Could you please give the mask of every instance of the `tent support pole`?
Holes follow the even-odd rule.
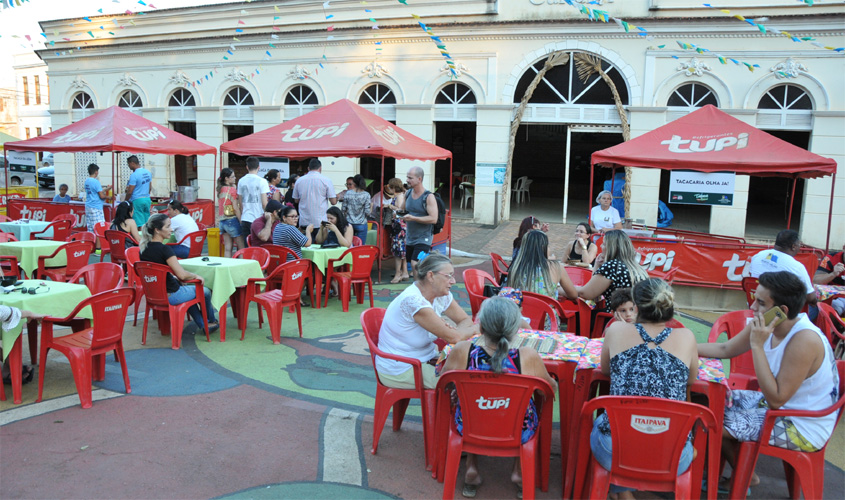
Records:
[[[7,210],[8,215],[8,196],[9,174],[9,170],[7,160],[7,150],[4,146],[3,153],[4,151],[4,162],[5,182],[6,196],[7,204],[6,202]]]
[[[835,188],[836,173],[834,172],[832,176],[832,181],[830,197],[829,214],[825,247],[825,251],[828,252],[830,248],[830,238],[832,222],[834,200]]]
[[[791,225],[791,219],[792,215],[793,207],[795,192],[797,181],[797,177],[793,176],[791,193],[790,197],[789,210],[787,226],[787,229],[790,229]]]
[[[590,211],[592,208],[593,193],[594,175],[594,171],[595,165],[591,160],[590,177],[590,182],[588,204],[587,217],[589,221],[590,215]]]
[[[385,184],[384,174],[385,164],[385,156],[381,155],[381,170],[380,185],[377,187],[382,194],[382,198],[380,206],[379,221],[378,220],[379,228],[377,232],[377,244],[380,253],[383,247],[382,242],[382,233],[386,230],[381,225],[384,219],[383,214],[385,201],[384,198],[383,187]],[[381,256],[378,260],[378,282],[382,283],[382,259]]]
[[[452,203],[452,199],[451,192],[452,194],[453,171],[453,159],[450,155],[449,162],[449,185],[448,189],[449,197],[449,244],[448,255],[451,260],[452,240],[452,230],[451,217],[453,212]]]
[[[111,201],[112,211],[114,210],[114,201],[116,200],[117,180],[115,176],[116,168],[116,152],[112,150],[112,197]],[[124,201],[129,201],[128,199]]]

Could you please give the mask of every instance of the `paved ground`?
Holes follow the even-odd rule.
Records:
[[[51,352],[46,368],[44,401],[36,404],[37,380],[24,386],[24,404],[0,403],[0,478],[4,498],[430,498],[440,496],[443,488],[424,469],[419,406],[413,403],[400,432],[383,431],[378,455],[370,455],[375,380],[358,318],[366,306],[353,303],[345,314],[335,298],[325,310],[304,309],[303,338],[297,336],[295,315],[284,314],[281,345],[272,345],[267,327],[259,329],[253,307],[245,341],[231,328],[225,343],[187,335],[182,350],[170,350],[170,340],[152,329],[146,346],[140,345],[141,327],[127,323],[124,334],[133,393],[126,396],[118,364],[109,359],[105,381],[94,384],[98,399],[90,410],[80,409],[67,360]],[[516,227],[492,230],[469,225],[455,227],[455,247],[476,253],[501,246],[508,250]],[[515,488],[509,482],[510,459],[483,459],[484,481],[478,498],[515,498]],[[752,491],[755,498],[784,497],[786,490],[781,466],[765,458],[757,468],[765,483]],[[561,498],[559,437],[556,429],[553,436],[551,489],[537,498]],[[826,497],[840,497],[845,476],[840,468],[826,464]],[[408,283],[376,286],[376,306],[385,307]],[[836,441],[828,447],[828,459],[842,466],[843,434],[838,431]],[[682,320],[701,337],[710,329],[706,321],[683,315]],[[470,266],[490,270],[490,262],[463,258],[458,272]],[[464,309],[469,310],[466,292],[460,284],[452,289]]]

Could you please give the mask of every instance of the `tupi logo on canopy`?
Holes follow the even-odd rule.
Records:
[[[671,139],[662,141],[661,145],[668,145],[668,151],[675,153],[699,153],[715,151],[721,151],[727,148],[735,146],[738,149],[742,149],[748,146],[748,133],[741,133],[736,137],[730,134],[723,134],[719,136],[697,136],[692,139],[684,139],[680,136],[673,134]]]
[[[125,134],[129,135],[138,140],[143,141],[151,141],[159,139],[166,139],[166,135],[156,127],[141,130],[137,129],[131,129],[127,127],[124,127]]]
[[[349,125],[349,121],[339,126],[334,125],[326,127],[319,127],[313,131],[309,128],[304,128],[297,124],[292,128],[281,131],[282,139],[283,142],[294,142],[303,141],[321,138],[325,136],[338,137],[344,132]]]

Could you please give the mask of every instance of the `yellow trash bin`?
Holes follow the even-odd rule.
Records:
[[[211,227],[213,228],[207,228],[207,234],[208,252],[210,256],[222,256],[222,252],[224,247],[222,241],[222,236],[220,232],[219,228]]]

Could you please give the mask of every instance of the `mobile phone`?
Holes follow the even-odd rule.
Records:
[[[765,312],[763,317],[765,325],[769,325],[776,318],[777,318],[774,324],[775,327],[787,319],[786,314],[780,306],[775,306]]]
[[[12,286],[19,286],[23,284],[23,281],[18,281]]]
[[[328,222],[326,221],[322,221],[321,224],[321,226],[327,226],[328,224]]]
[[[210,263],[206,265],[208,266],[218,266],[223,264],[219,262],[215,262],[217,263]]]

